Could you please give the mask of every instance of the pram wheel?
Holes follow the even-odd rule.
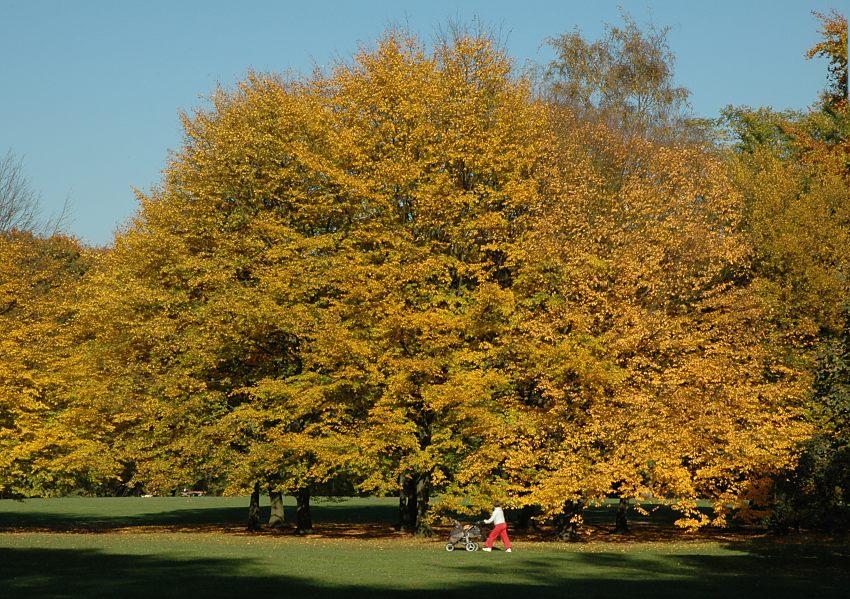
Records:
[[[453,551],[455,548],[454,544],[452,543],[447,543],[445,547],[446,551]]]
[[[467,551],[472,552],[477,550],[478,549],[478,545],[476,543],[472,542],[468,542],[465,547]]]

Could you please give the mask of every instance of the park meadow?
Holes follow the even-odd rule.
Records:
[[[545,41],[555,56],[549,64],[518,67],[491,32],[452,23],[431,41],[395,27],[330,68],[303,75],[252,72],[181,118],[184,135],[155,188],[137,192],[138,210],[106,247],[88,246],[43,216],[20,159],[10,151],[0,162],[0,597],[162,597],[258,595],[345,597],[520,595],[535,597],[844,597],[850,582],[850,112],[847,96],[847,20],[836,11],[816,15],[820,41],[800,56],[825,61],[823,91],[804,112],[729,105],[716,120],[690,114],[687,89],[676,85],[666,29],[639,25],[626,15],[595,41],[575,30]],[[479,550],[503,511],[513,544]],[[446,544],[471,526],[476,538]]]

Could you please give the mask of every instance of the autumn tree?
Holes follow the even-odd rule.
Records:
[[[813,13],[821,23],[820,35],[822,39],[806,53],[807,58],[821,57],[828,59],[828,85],[821,96],[825,110],[846,110],[848,99],[848,25],[846,17],[834,9],[829,14]]]
[[[78,241],[57,232],[61,219],[44,219],[39,196],[24,174],[23,162],[10,151],[0,162],[0,497],[50,496],[80,489],[94,490],[117,475],[117,464],[110,459],[107,441],[108,427],[99,422],[74,393],[74,381],[80,374],[79,365],[83,358],[75,349],[80,339],[72,325],[76,312],[78,290],[92,260],[92,252],[84,249]]]
[[[167,170],[162,188],[141,198],[142,208],[90,281],[87,317],[102,324],[92,346],[104,383],[90,393],[112,403],[113,417],[124,424],[121,445],[124,458],[133,468],[132,483],[160,493],[194,483],[233,493],[254,490],[256,482],[268,488],[277,507],[281,492],[295,493],[300,503],[309,499],[309,486],[344,465],[352,444],[335,441],[348,413],[358,407],[349,396],[357,385],[355,374],[335,372],[334,353],[345,352],[345,340],[331,331],[333,316],[321,316],[336,292],[336,277],[347,265],[336,249],[357,208],[358,182],[339,165],[334,117],[304,83],[256,75],[241,84],[235,92],[219,92],[212,98],[212,107],[185,118],[186,143]]]
[[[91,278],[88,318],[110,313],[94,343],[107,383],[94,395],[117,398],[114,417],[126,424],[122,451],[135,468],[134,480],[151,489],[165,490],[204,479],[233,492],[252,489],[255,481],[308,498],[310,485],[343,472],[360,480],[362,490],[400,492],[406,526],[427,534],[431,493],[454,483],[458,464],[482,445],[485,432],[500,425],[498,397],[503,381],[495,363],[500,326],[511,308],[511,243],[537,198],[536,165],[544,152],[539,132],[546,122],[527,81],[514,79],[509,60],[484,37],[458,36],[428,52],[415,38],[392,31],[372,51],[362,50],[352,63],[302,81],[255,75],[232,92],[216,94],[211,108],[185,119],[187,142],[168,169],[162,188],[143,198],[141,211]]]
[[[735,139],[733,173],[745,199],[744,227],[755,251],[754,269],[763,301],[770,306],[776,341],[812,379],[808,412],[815,434],[803,445],[799,466],[777,478],[774,525],[783,530],[795,525],[824,525],[840,521],[840,496],[848,486],[845,454],[848,435],[844,420],[844,344],[850,288],[847,275],[850,270],[846,249],[850,241],[850,204],[848,200],[850,173],[850,118],[846,98],[847,64],[847,21],[836,11],[820,16],[822,40],[808,52],[807,57],[823,56],[829,60],[829,84],[819,103],[807,112],[774,112],[766,109],[730,108],[725,113]]]
[[[373,50],[359,53],[351,65],[340,67],[327,82],[335,108],[359,152],[356,174],[368,188],[362,199],[371,218],[351,234],[359,240],[357,261],[351,264],[364,284],[344,298],[350,312],[344,319],[374,358],[374,386],[381,390],[371,408],[360,446],[369,475],[360,486],[373,491],[398,491],[401,496],[402,526],[423,534],[428,532],[431,495],[440,490],[448,503],[447,489],[458,483],[457,472],[468,457],[488,454],[484,439],[505,420],[499,400],[505,378],[499,371],[500,328],[511,310],[512,253],[515,236],[537,199],[536,167],[545,151],[540,133],[544,123],[542,107],[533,101],[528,81],[514,79],[510,62],[486,36],[461,34],[439,43],[430,54],[415,38],[392,32]]]
[[[77,290],[92,258],[75,240],[57,235],[46,238],[24,231],[0,232],[0,497],[52,496],[80,489],[93,490],[119,473],[108,449],[108,429],[84,405],[74,393],[74,378],[80,374],[78,363],[82,358],[75,345],[78,340],[69,324],[74,319]]]
[[[546,203],[523,242],[524,255],[514,291],[526,311],[512,346],[519,349],[517,398],[524,415],[511,477],[521,502],[539,504],[549,516],[575,515],[581,503],[609,496],[677,498],[685,526],[708,523],[693,510],[696,497],[715,499],[718,506],[742,501],[761,477],[790,463],[794,441],[806,432],[799,419],[802,380],[766,349],[763,336],[744,333],[762,326],[764,313],[747,278],[749,247],[739,230],[741,199],[721,162],[712,152],[623,138],[619,132],[595,125],[591,128],[610,153],[642,165],[611,186],[608,170],[586,151],[580,123],[572,136],[562,131],[557,156],[547,179]],[[765,380],[764,372],[774,369],[773,380]]]
[[[569,109],[573,116],[583,121],[603,124],[610,128],[622,131],[627,136],[648,137],[665,141],[704,141],[710,137],[710,123],[692,116],[688,109],[689,90],[675,83],[675,58],[668,42],[669,29],[650,24],[642,28],[625,12],[621,24],[606,24],[604,34],[599,40],[587,40],[578,29],[549,39],[548,43],[555,53],[555,57],[546,67],[543,84],[544,95],[551,102]]]

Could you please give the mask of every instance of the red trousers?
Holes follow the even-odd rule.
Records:
[[[511,546],[507,531],[507,525],[503,523],[495,526],[492,530],[485,543],[488,548],[492,548],[497,537],[500,537],[504,545],[505,549],[509,549]]]

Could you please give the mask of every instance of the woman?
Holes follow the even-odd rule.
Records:
[[[501,504],[496,502],[491,517],[483,522],[486,524],[494,523],[494,527],[485,543],[484,551],[490,552],[497,537],[501,537],[506,552],[511,552],[511,546],[507,531],[507,526]]]

